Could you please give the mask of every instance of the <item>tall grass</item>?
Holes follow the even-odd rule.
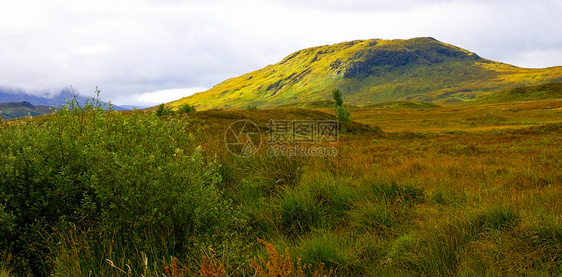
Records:
[[[161,117],[138,111],[126,115],[112,111],[104,112],[92,105],[88,107],[69,107],[50,118],[2,122],[0,129],[0,267],[3,275],[125,276],[264,275],[282,272],[288,277],[328,273],[339,276],[465,276],[560,275],[562,271],[562,207],[561,143],[559,130],[513,132],[425,133],[421,135],[393,132],[385,134],[344,134],[337,145],[337,157],[271,157],[264,150],[249,158],[233,157],[224,146],[220,132],[228,126],[230,120],[255,117],[262,126],[268,111],[200,112]],[[297,110],[286,116],[306,116],[306,111]],[[417,114],[404,114],[414,120]],[[320,117],[319,112],[311,112],[311,116]]]

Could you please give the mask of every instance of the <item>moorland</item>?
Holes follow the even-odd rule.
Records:
[[[95,105],[68,105],[53,115],[2,122],[0,145],[1,152],[0,209],[3,274],[85,276],[217,276],[211,274],[276,276],[323,275],[336,276],[419,275],[425,276],[524,275],[553,276],[561,272],[562,205],[559,200],[562,195],[562,100],[544,100],[496,104],[419,107],[410,103],[395,103],[367,109],[350,109],[352,122],[342,123],[338,142],[323,144],[338,148],[334,157],[268,155],[265,147],[250,157],[239,157],[230,153],[224,143],[224,132],[232,122],[243,119],[250,120],[265,131],[270,119],[301,120],[335,120],[333,112],[326,109],[211,110],[159,116],[149,111],[106,111]]]
[[[357,41],[302,50],[291,55],[278,64],[226,81],[205,92],[145,110],[117,111],[96,96],[83,103],[74,98],[51,114],[0,122],[0,276],[538,276],[562,275],[562,113],[561,68],[525,69],[486,60],[470,52],[429,38],[403,41]],[[338,122],[334,139],[307,142],[281,141],[288,147],[336,149],[335,155],[272,152],[272,123]],[[232,151],[231,137],[251,144],[244,156]],[[333,89],[340,89],[344,98],[331,100]],[[239,131],[232,131],[235,122],[247,122]],[[319,135],[320,130],[314,128],[310,135]]]

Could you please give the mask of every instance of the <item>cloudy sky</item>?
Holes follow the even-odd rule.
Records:
[[[77,1],[63,0],[0,0],[0,87],[18,89],[31,93],[54,92],[71,85],[83,95],[93,95],[96,86],[100,87],[102,100],[110,100],[116,104],[152,105],[177,99],[211,87],[227,78],[234,77],[277,62],[294,51],[304,48],[358,39],[382,38],[388,39],[430,36],[477,53],[482,57],[523,67],[545,67],[562,65],[562,0],[417,0],[373,1],[361,0],[116,0]]]

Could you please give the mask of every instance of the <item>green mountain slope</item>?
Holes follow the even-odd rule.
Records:
[[[25,100],[20,102],[16,102],[0,103],[0,113],[1,119],[7,120],[30,115],[34,116],[52,113],[51,112],[52,107],[44,106],[33,105]]]
[[[331,100],[331,91],[337,88],[343,92],[347,104],[361,106],[393,101],[433,102],[437,103],[465,101],[523,85],[531,85],[562,81],[562,67],[539,69],[527,69],[488,60],[466,50],[429,38],[416,38],[407,40],[363,40],[310,48],[295,52],[276,64],[235,78],[229,79],[206,91],[169,103],[172,108],[188,103],[201,109],[224,108],[245,108],[249,105],[265,108],[281,106],[291,106],[302,107]]]

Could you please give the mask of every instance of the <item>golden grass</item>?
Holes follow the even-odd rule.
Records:
[[[265,250],[258,249],[249,254],[254,258],[241,265],[223,264],[222,260],[204,256],[200,264],[199,276],[242,276],[249,272],[259,276],[299,276],[312,275],[365,276],[535,275],[555,275],[562,267],[560,247],[562,225],[562,138],[559,126],[562,121],[562,100],[418,109],[367,109],[351,111],[353,121],[381,127],[385,133],[341,134],[340,141],[332,145],[339,150],[336,157],[270,157],[263,148],[255,156],[248,158],[233,157],[224,147],[223,132],[230,123],[240,119],[249,119],[264,129],[269,119],[332,119],[332,115],[315,111],[284,109],[249,111],[207,111],[175,116],[190,126],[208,161],[218,161],[222,166],[222,188],[228,197],[247,212],[249,225],[256,231],[247,235],[263,237],[274,244],[258,240]],[[70,242],[81,242],[81,238],[67,236],[69,240],[54,265],[82,273],[78,260],[86,258],[85,249],[76,247]],[[176,258],[164,270],[166,276],[192,275]],[[286,218],[295,219],[298,209],[311,220],[294,220],[311,226],[284,226]],[[115,272],[127,275],[130,271],[120,262],[119,267],[109,264]],[[318,269],[318,261],[325,262],[330,268]],[[559,124],[553,127],[536,129],[545,124]]]
[[[296,188],[287,191],[294,195],[313,182],[336,182],[341,189],[350,191],[350,195],[363,195],[364,189],[374,184],[387,183],[410,184],[422,190],[425,196],[422,201],[409,208],[401,207],[406,204],[403,199],[384,205],[361,198],[352,201],[344,220],[336,226],[326,226],[324,231],[335,235],[328,235],[327,239],[347,236],[351,242],[364,242],[350,246],[359,258],[374,251],[371,258],[356,261],[354,274],[388,274],[393,275],[416,274],[444,275],[453,274],[542,274],[555,271],[556,265],[543,266],[545,258],[559,259],[549,254],[550,240],[556,241],[555,235],[537,241],[534,234],[545,231],[543,225],[561,226],[562,205],[558,200],[562,195],[562,138],[559,131],[542,132],[532,128],[550,123],[560,124],[562,120],[562,100],[543,101],[420,109],[374,109],[352,110],[352,120],[383,128],[386,134],[343,135],[337,145],[338,155],[332,158],[312,157],[303,158],[295,157],[279,168],[284,171],[300,170],[300,179],[290,185]],[[275,190],[265,198],[269,205],[248,204],[256,213],[256,219],[275,230],[270,236],[291,246],[291,253],[306,253],[306,239],[314,239],[305,232],[302,243],[286,240],[279,226],[276,211],[271,209],[285,190]],[[516,215],[513,229],[471,229],[469,222],[482,218],[495,218],[497,209]],[[251,171],[252,176],[266,176],[279,161],[266,158],[265,152],[258,152],[256,159],[266,168],[262,171]],[[245,111],[240,113],[250,120],[266,121],[266,110],[259,113]],[[287,262],[290,256],[286,253],[275,256],[279,269],[283,261]],[[366,216],[374,216],[386,224],[365,222]],[[267,272],[267,260],[262,260],[260,272]],[[451,247],[450,252],[436,251],[441,247]],[[218,151],[214,154],[223,155],[228,162],[228,153]],[[442,237],[444,241],[434,241],[432,235]],[[498,253],[504,255],[500,260],[493,257]],[[447,233],[453,228],[459,233]],[[270,244],[269,257],[274,248]],[[490,270],[477,270],[483,266]],[[204,120],[215,120],[209,117]]]
[[[470,105],[421,109],[367,109],[351,110],[351,120],[375,126],[380,126],[384,131],[391,132],[446,132],[461,131],[465,132],[486,131],[504,129],[516,129],[550,123],[562,122],[562,100],[545,100],[514,103],[490,104],[474,106]],[[330,112],[326,108],[322,111]]]

